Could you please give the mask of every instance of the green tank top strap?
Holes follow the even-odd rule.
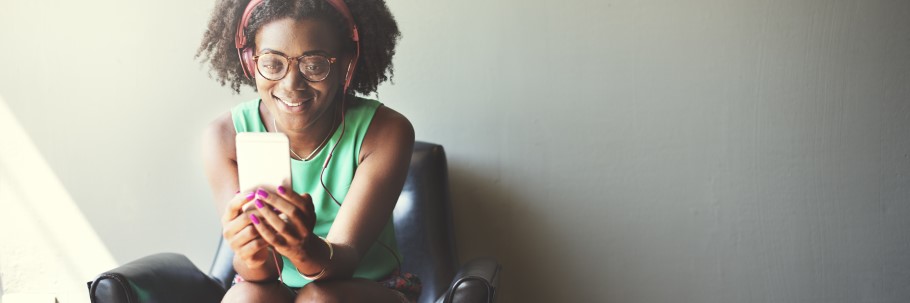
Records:
[[[375,100],[360,98],[353,98],[346,104],[344,124],[344,133],[342,138],[342,128],[338,127],[325,146],[310,161],[301,161],[291,158],[292,178],[293,190],[298,193],[309,193],[313,199],[317,220],[314,231],[318,236],[326,237],[335,219],[339,208],[332,196],[343,204],[359,164],[359,159],[362,142],[377,110],[382,104]],[[401,256],[397,247],[392,219],[390,218],[380,235],[377,241],[383,243],[394,251],[389,251],[377,242],[366,252],[353,277],[375,280],[385,277],[395,269]],[[231,110],[233,123],[237,132],[263,132],[267,131],[259,113],[260,99],[240,103]],[[282,278],[289,287],[301,287],[310,282],[301,276],[293,266],[284,266],[282,272]],[[320,184],[319,179],[323,164],[337,142],[337,146],[324,173],[325,188]],[[289,260],[283,257],[285,265],[291,264]]]

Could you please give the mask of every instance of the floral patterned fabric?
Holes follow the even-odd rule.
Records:
[[[384,279],[378,282],[385,287],[398,291],[411,303],[416,302],[419,297],[422,290],[422,284],[419,277],[411,273],[407,273],[401,274],[397,268],[388,276]]]

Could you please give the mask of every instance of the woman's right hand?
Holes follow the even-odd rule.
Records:
[[[267,243],[262,238],[252,224],[252,220],[250,216],[251,212],[243,212],[243,206],[254,198],[253,193],[237,193],[228,203],[222,219],[223,231],[224,239],[227,241],[237,257],[250,269],[259,269],[264,267],[270,256]]]

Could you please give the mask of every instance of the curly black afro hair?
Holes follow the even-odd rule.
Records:
[[[393,76],[392,58],[395,53],[395,47],[400,35],[396,21],[383,0],[347,0],[347,4],[358,28],[360,39],[360,54],[350,87],[350,91],[366,95],[376,91],[379,84],[388,80]],[[223,85],[229,85],[238,94],[242,84],[250,85],[255,89],[255,80],[246,78],[240,64],[234,42],[237,26],[249,0],[219,0],[216,5],[201,43],[196,54],[197,58],[201,57],[203,62],[210,62],[212,69],[210,73]],[[253,11],[244,33],[250,41],[262,25],[274,20],[288,17],[296,19],[319,18],[331,22],[338,29],[339,41],[347,41],[344,52],[354,53],[354,44],[349,37],[350,30],[341,15],[326,0],[266,0]]]

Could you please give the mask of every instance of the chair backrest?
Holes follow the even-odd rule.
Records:
[[[451,210],[446,156],[442,146],[423,142],[416,142],[409,169],[408,177],[393,213],[396,236],[399,248],[404,257],[402,271],[414,273],[420,278],[423,284],[423,290],[418,302],[423,303],[433,302],[447,290],[455,274],[458,264],[455,248]]]
[[[417,274],[423,284],[423,289],[419,302],[424,303],[433,302],[447,290],[454,276],[458,263],[455,250],[451,213],[451,202],[449,196],[447,164],[443,146],[422,142],[416,142],[409,169],[408,177],[393,213],[397,242],[403,257],[402,271]],[[234,275],[232,264],[233,254],[229,246],[221,241],[213,263],[209,273],[229,288]]]

